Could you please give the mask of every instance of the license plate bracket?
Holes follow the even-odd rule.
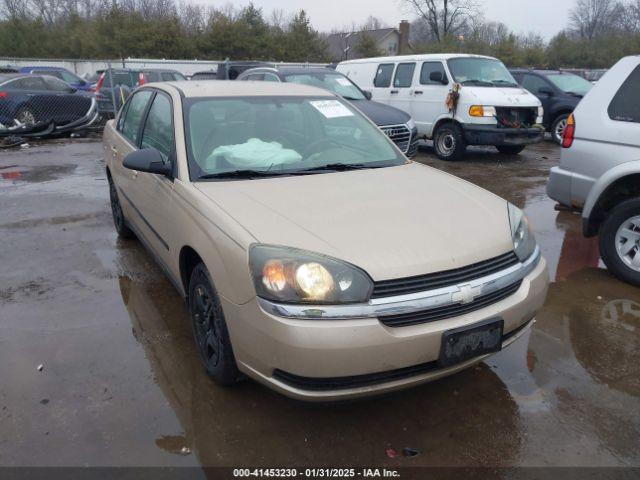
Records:
[[[504,327],[504,320],[501,318],[492,318],[472,325],[449,330],[443,333],[440,354],[438,362],[441,367],[449,367],[486,354],[495,353],[502,349],[502,339]]]

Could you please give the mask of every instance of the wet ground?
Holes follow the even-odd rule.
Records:
[[[548,169],[559,161],[559,148],[547,142],[512,158],[488,150],[475,150],[463,161],[449,164],[436,160],[429,149],[422,150],[418,160],[474,182],[523,207],[531,219],[553,278],[547,302],[530,334],[483,364],[447,379],[384,397],[336,405],[311,405],[289,400],[248,380],[234,389],[217,388],[204,374],[194,348],[187,313],[177,293],[137,241],[118,241],[112,226],[100,144],[93,141],[59,142],[0,152],[0,237],[2,244],[0,279],[0,465],[109,466],[266,466],[308,465],[343,466],[640,466],[640,291],[613,279],[599,262],[597,242],[581,238],[579,215],[555,211],[544,190]],[[390,447],[400,452],[405,446],[421,450],[420,456],[389,458],[384,451]]]

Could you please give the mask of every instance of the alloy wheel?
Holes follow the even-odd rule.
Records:
[[[199,351],[208,370],[216,367],[220,361],[221,349],[220,325],[215,316],[215,308],[213,298],[204,285],[198,284],[195,289],[192,309],[196,340]]]
[[[615,238],[616,250],[620,258],[626,266],[637,272],[640,272],[640,216],[634,216],[623,222],[618,229]]]

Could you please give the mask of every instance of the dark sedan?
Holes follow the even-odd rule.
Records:
[[[18,125],[33,126],[39,124],[52,124],[55,130],[62,130],[81,125],[85,126],[95,121],[97,114],[96,102],[91,94],[80,92],[67,84],[53,77],[43,75],[21,74],[0,74],[0,123],[5,129]]]
[[[410,115],[392,106],[372,101],[370,93],[363,91],[346,76],[328,68],[278,66],[278,67],[263,67],[247,70],[238,76],[238,80],[288,82],[306,84],[322,88],[340,96],[350,102],[379,127],[400,149],[406,156],[411,157],[417,153],[417,129]]]

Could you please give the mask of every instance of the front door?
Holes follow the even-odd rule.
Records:
[[[438,118],[449,113],[445,103],[450,88],[448,79],[443,65],[441,61],[422,62],[420,70],[414,81],[414,85],[410,91],[412,98],[410,112],[418,128],[419,135],[431,138],[433,127]],[[437,75],[441,77],[441,82],[436,79]]]

